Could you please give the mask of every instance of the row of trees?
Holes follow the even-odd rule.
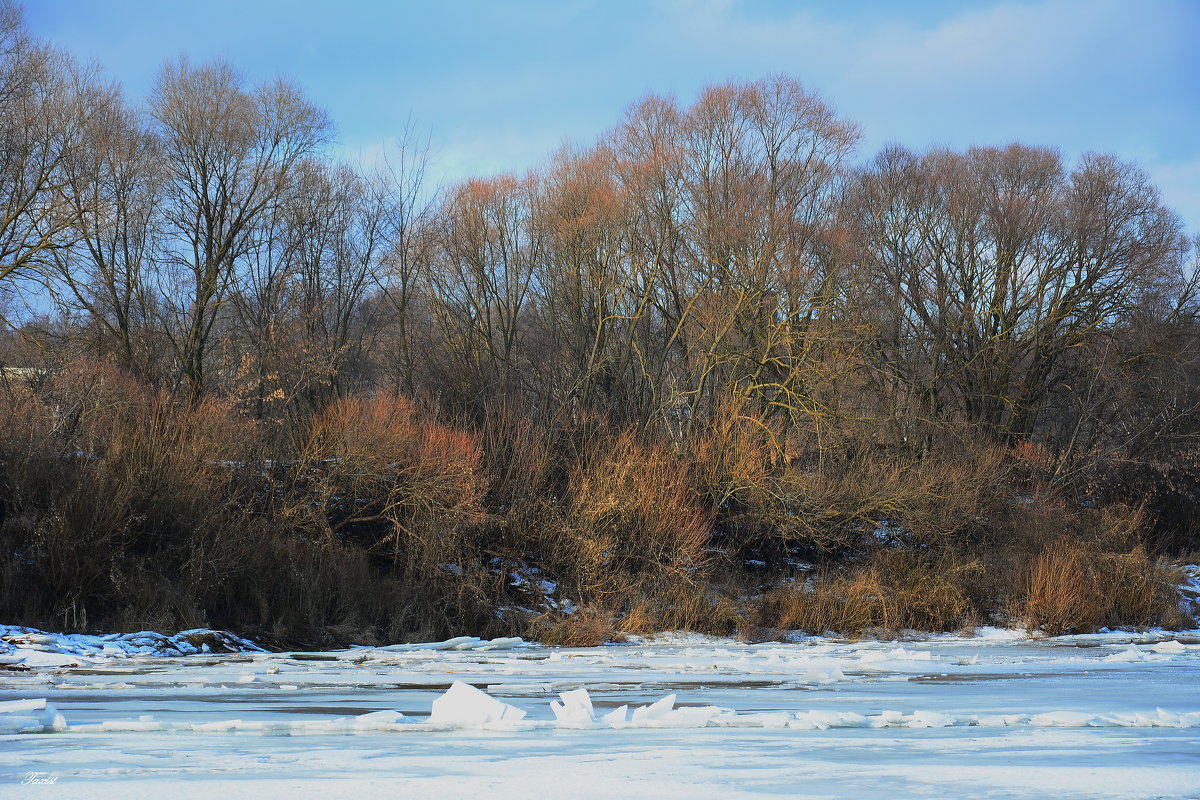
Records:
[[[1019,145],[915,153],[893,145],[864,163],[854,162],[857,128],[789,76],[709,87],[691,106],[653,95],[635,105],[591,147],[563,149],[530,174],[473,179],[439,190],[426,184],[424,151],[405,135],[385,163],[368,168],[334,163],[326,153],[332,124],[295,86],[280,80],[252,86],[228,63],[164,66],[144,104],[133,105],[102,75],[27,35],[16,6],[4,2],[0,17],[0,293],[53,299],[52,314],[23,324],[10,301],[9,323],[43,339],[40,351],[9,342],[9,364],[21,366],[31,352],[99,354],[194,405],[210,394],[229,396],[281,439],[339,395],[376,388],[404,392],[444,417],[475,427],[498,415],[537,420],[595,417],[675,442],[725,416],[751,420],[769,434],[778,463],[817,463],[864,446],[924,451],[945,436],[981,435],[1000,444],[1042,447],[1053,478],[1092,489],[1098,463],[1150,462],[1191,444],[1196,433],[1196,249],[1143,171],[1108,155],[1088,155],[1069,166],[1055,150]]]
[[[1056,150],[1019,145],[915,153],[897,146],[862,161],[856,127],[789,76],[709,87],[689,106],[659,95],[640,100],[592,146],[564,148],[532,172],[429,186],[424,146],[408,131],[376,166],[336,163],[329,118],[285,80],[252,85],[227,63],[165,65],[144,103],[25,32],[18,7],[0,0],[0,434],[0,616],[17,623],[70,629],[227,626],[281,643],[422,640],[468,631],[583,643],[604,640],[615,630],[802,628],[813,631],[913,627],[950,629],[984,620],[1066,630],[1121,624],[1185,625],[1169,575],[1150,556],[1200,545],[1200,336],[1196,247],[1140,168],[1100,154],[1067,164]]]

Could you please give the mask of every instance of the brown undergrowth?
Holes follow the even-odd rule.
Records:
[[[320,645],[424,639],[467,632],[581,645],[675,629],[759,637],[789,630],[857,636],[910,630],[953,631],[981,624],[1018,624],[1053,635],[1116,626],[1191,626],[1176,597],[1177,576],[1146,547],[1144,513],[1115,503],[1098,508],[1076,503],[1041,479],[1027,452],[1009,453],[964,439],[914,452],[883,446],[852,432],[822,455],[801,437],[787,441],[764,419],[734,414],[686,437],[656,437],[637,427],[614,427],[597,415],[553,418],[541,424],[506,410],[470,429],[439,419],[405,396],[380,393],[342,398],[314,416],[281,446],[230,402],[181,403],[103,362],[80,361],[36,386],[9,386],[0,398],[0,617],[11,623],[66,630],[225,627],[275,643]]]

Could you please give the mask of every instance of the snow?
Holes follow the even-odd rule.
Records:
[[[121,798],[169,793],[173,800],[219,795],[264,797],[523,797],[529,796],[743,798],[771,795],[792,797],[1195,798],[1200,768],[1200,632],[1111,632],[1067,637],[1030,636],[1022,631],[982,628],[973,636],[933,635],[883,641],[797,636],[794,641],[752,644],[679,632],[598,648],[545,647],[515,639],[488,640],[466,636],[435,642],[312,653],[266,653],[245,642],[237,652],[206,652],[193,641],[149,633],[117,637],[70,637],[5,627],[0,654],[0,797],[34,771],[57,779],[37,791],[52,797]]]
[[[499,638],[491,640],[487,640],[471,636],[461,636],[440,642],[428,643],[415,643],[391,645],[375,649],[392,652],[455,650],[507,650],[524,644],[524,640],[519,637]]]
[[[1125,663],[1141,661],[1143,657],[1140,651],[1133,647],[1129,648],[1105,657],[1101,660],[1107,663]]]

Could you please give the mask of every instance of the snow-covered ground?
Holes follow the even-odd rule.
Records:
[[[150,796],[189,797],[644,797],[731,798],[770,795],[790,797],[1200,798],[1200,633],[1112,633],[1042,639],[990,628],[972,637],[935,636],[903,641],[847,641],[825,638],[755,645],[691,636],[670,636],[599,648],[550,648],[509,640],[456,639],[441,643],[315,653],[203,652],[240,645],[234,640],[192,631],[184,640],[141,633],[120,642],[6,629],[0,652],[0,797],[124,798]]]

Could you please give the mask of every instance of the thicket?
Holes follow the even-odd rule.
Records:
[[[0,619],[54,629],[224,627],[279,643],[325,644],[426,638],[465,632],[587,644],[624,632],[685,628],[758,637],[793,628],[851,634],[1017,622],[1054,633],[1116,625],[1186,625],[1165,560],[1199,550],[1197,249],[1140,168],[1097,154],[1067,166],[1055,150],[1021,145],[914,153],[895,146],[858,164],[855,127],[791,77],[712,86],[689,107],[665,97],[644,98],[592,147],[562,150],[531,174],[471,180],[436,191],[424,183],[424,152],[406,135],[379,167],[338,166],[326,156],[329,120],[286,81],[250,86],[227,63],[166,65],[144,107],[24,32],[17,7],[1,3],[0,24],[0,295],[7,322],[0,346]]]

